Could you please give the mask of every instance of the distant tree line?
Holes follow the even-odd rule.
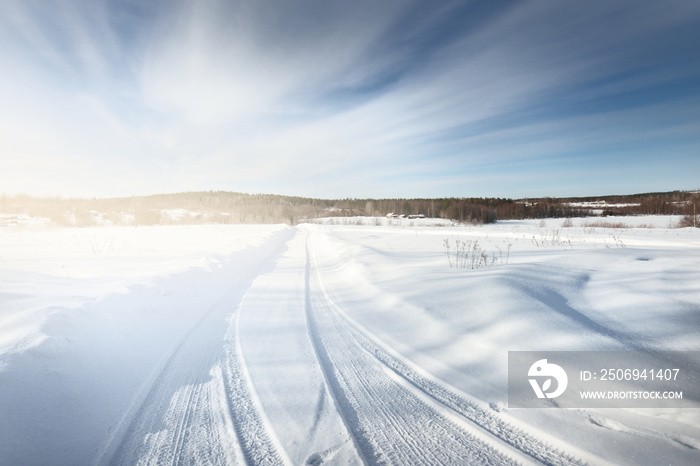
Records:
[[[645,193],[641,194],[575,198],[568,199],[564,198],[557,200],[562,203],[579,202],[588,202],[605,201],[608,205],[604,207],[603,215],[687,215],[692,214],[693,206],[700,207],[700,191],[674,191],[671,192]]]
[[[698,192],[677,191],[671,192],[577,198],[538,198],[514,200],[505,198],[367,199],[350,198],[334,200],[263,194],[249,194],[221,191],[207,191],[102,199],[71,199],[56,197],[40,198],[23,195],[0,195],[0,213],[25,215],[48,218],[54,223],[60,225],[87,226],[104,224],[136,225],[218,223],[286,223],[293,224],[313,218],[336,216],[383,216],[391,213],[449,219],[459,222],[474,223],[492,223],[500,219],[555,218],[592,216],[602,211],[602,215],[693,215],[695,208],[700,208],[700,196]]]
[[[500,219],[555,218],[582,217],[597,215],[599,210],[604,215],[688,215],[693,213],[693,204],[700,208],[700,192],[675,191],[673,192],[577,198],[533,198],[516,200],[504,198],[452,198],[430,199],[347,199],[336,201],[335,205],[343,215],[366,215],[373,216],[393,213],[409,215],[414,214],[423,214],[429,217],[445,218],[461,222],[490,223]]]
[[[133,225],[194,224],[209,223],[246,223],[253,224],[276,223],[286,223],[293,224],[305,219],[321,217],[333,207],[333,201],[298,197],[263,194],[248,194],[218,191],[208,191],[101,199],[69,199],[57,197],[39,198],[23,195],[0,195],[0,213],[19,214],[48,218],[57,225],[90,226],[102,224]]]
[[[336,201],[335,206],[342,215],[360,215],[375,216],[386,215],[390,213],[409,215],[421,214],[431,218],[442,218],[471,223],[494,223],[499,217],[499,211],[505,211],[507,206],[516,202],[510,199],[490,198],[440,198],[436,199],[345,199]]]

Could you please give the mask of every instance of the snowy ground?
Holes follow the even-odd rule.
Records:
[[[0,464],[459,464],[700,464],[700,409],[509,409],[507,405],[507,351],[512,350],[700,350],[700,235],[697,230],[668,228],[679,219],[664,217],[507,221],[487,226],[461,226],[431,219],[328,219],[316,224],[265,226],[110,227],[77,229],[0,227]]]

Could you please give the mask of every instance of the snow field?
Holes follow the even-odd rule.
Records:
[[[700,410],[532,410],[507,408],[507,351],[512,350],[700,350],[700,236],[691,229],[667,229],[673,218],[605,219],[630,226],[621,229],[586,225],[587,219],[572,219],[572,226],[562,226],[563,220],[505,222],[486,226],[464,226],[420,220],[328,219],[323,225],[277,226],[116,227],[41,231],[0,231],[0,458],[13,464],[432,464],[462,462],[493,464],[696,464],[700,459]],[[457,266],[457,240],[488,256],[481,266]]]
[[[663,410],[602,410],[594,416],[585,411],[506,410],[507,350],[631,350],[640,349],[697,350],[700,327],[700,298],[697,233],[691,229],[667,229],[662,227],[669,219],[646,218],[644,223],[662,222],[658,228],[595,229],[563,228],[559,235],[572,240],[537,245],[531,238],[554,237],[554,231],[536,221],[481,227],[460,227],[449,229],[404,228],[380,235],[366,227],[338,226],[325,233],[327,255],[335,254],[323,276],[336,300],[343,303],[343,309],[382,340],[438,378],[528,423],[527,432],[557,433],[560,441],[599,455],[594,459],[582,457],[596,465],[605,457],[615,464],[649,464],[675,457],[675,464],[694,464],[699,454],[688,438],[698,439],[698,410],[671,413]],[[444,255],[428,254],[425,245],[432,244],[434,252],[446,237],[480,241],[488,251],[504,241],[513,244],[508,264],[472,269],[450,268]],[[629,245],[616,246],[608,239],[613,234]],[[592,418],[611,421],[601,428]],[[613,425],[624,425],[622,432],[608,427]]]
[[[170,249],[163,248],[144,264],[140,263],[140,249],[123,252],[121,258],[131,263],[128,273],[101,279],[103,296],[90,289],[95,278],[66,278],[53,276],[49,265],[45,274],[33,273],[31,282],[20,283],[23,293],[7,293],[20,280],[9,270],[2,271],[11,279],[2,283],[2,319],[9,308],[15,325],[0,328],[11,342],[0,355],[0,381],[3,420],[0,424],[0,455],[11,464],[50,464],[59,456],[64,464],[89,464],[105,456],[130,423],[130,417],[138,412],[151,387],[162,375],[179,346],[190,346],[188,337],[204,316],[218,313],[223,324],[232,310],[227,307],[217,309],[217,304],[228,295],[236,304],[251,280],[245,270],[260,263],[260,248],[249,246],[242,238],[252,245],[284,243],[288,230],[269,226],[261,228],[238,227],[230,229],[229,254],[223,254],[222,244],[200,244],[198,253],[178,257],[174,241]],[[183,243],[197,237],[190,228],[168,230]],[[55,293],[42,293],[41,284],[51,284],[69,298],[62,302],[54,302]],[[124,229],[91,229],[92,235],[132,234]],[[210,328],[225,334],[226,326],[216,322]],[[22,302],[31,301],[36,306],[24,312]],[[28,258],[33,268],[38,258],[30,252]],[[33,286],[39,291],[34,296],[26,294]],[[71,264],[77,268],[82,264],[79,256]],[[173,263],[178,263],[179,273],[171,273]],[[161,272],[152,275],[155,261]],[[151,271],[144,274],[140,265]],[[206,367],[205,376],[212,368]]]

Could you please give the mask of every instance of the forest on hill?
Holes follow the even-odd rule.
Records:
[[[694,215],[696,206],[700,209],[700,191],[683,191],[576,198],[541,198],[515,199],[502,198],[370,199],[322,199],[266,194],[250,194],[221,191],[206,191],[99,199],[80,199],[53,197],[36,197],[25,195],[0,195],[0,211],[6,223],[14,216],[50,219],[52,223],[59,225],[88,226],[105,224],[132,225],[223,223],[286,223],[293,224],[321,217],[382,216],[392,213],[399,215],[424,215],[431,218],[440,218],[469,223],[492,223],[498,220],[536,218],[553,218],[620,215]]]

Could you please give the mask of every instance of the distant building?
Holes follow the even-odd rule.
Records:
[[[391,212],[393,213],[389,213],[385,216],[388,218],[399,218],[418,219],[425,218],[425,214],[414,214],[410,215],[400,214],[401,215]]]

